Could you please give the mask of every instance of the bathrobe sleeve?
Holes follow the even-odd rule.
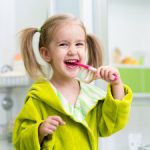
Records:
[[[39,125],[43,122],[41,114],[39,107],[39,105],[35,99],[34,101],[31,97],[25,104],[23,108],[20,113],[16,119],[14,126],[13,133],[13,145],[15,146],[16,150],[41,150],[38,136],[38,129]]]
[[[124,127],[127,123],[129,119],[130,114],[130,110],[132,99],[132,92],[130,88],[128,86],[124,85],[125,96],[124,96],[122,100],[120,100],[114,99],[111,93],[111,88],[109,84],[106,97],[103,103],[104,104],[99,104],[102,106],[98,106],[98,114],[101,115],[97,118],[99,119],[98,123],[98,127],[99,135],[102,136],[108,136],[118,131]]]

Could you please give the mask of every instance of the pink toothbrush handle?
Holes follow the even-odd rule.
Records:
[[[95,72],[97,71],[97,69],[91,66],[90,67],[89,65],[88,70]]]
[[[98,71],[97,70],[97,69],[91,66],[79,63],[74,63],[77,65],[84,68],[94,72]],[[114,81],[112,80],[117,80],[118,78],[119,77],[115,74],[114,73],[110,79],[110,80]]]

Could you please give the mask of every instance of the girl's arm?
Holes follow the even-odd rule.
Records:
[[[101,104],[97,107],[98,111],[98,120],[99,118],[98,125],[99,135],[104,137],[105,136],[109,136],[125,127],[129,120],[130,114],[131,105],[132,101],[132,93],[131,89],[127,85],[123,85],[124,90],[125,94],[125,96],[120,100],[115,99],[113,95],[112,94],[112,89],[110,85],[109,85],[107,90],[107,94],[103,103],[98,103]]]
[[[100,118],[98,125],[100,136],[108,136],[118,131],[124,127],[127,123],[129,119],[131,103],[132,101],[132,92],[130,88],[122,83],[120,76],[120,75],[117,69],[109,66],[103,66],[99,68],[98,68],[96,73],[95,76],[96,79],[100,79],[100,78],[108,82],[109,82],[109,84],[106,97],[104,102],[102,105],[102,109],[98,108],[99,109],[99,113],[98,114],[102,117],[98,117]],[[115,79],[112,78],[114,75],[118,77]]]
[[[123,84],[122,85],[121,79],[116,79],[119,80],[120,80],[118,84],[111,84],[111,91],[114,98],[114,99],[121,100],[125,95]]]

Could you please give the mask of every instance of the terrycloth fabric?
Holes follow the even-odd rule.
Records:
[[[93,106],[87,113],[85,118],[86,124],[82,122],[76,120],[69,114],[65,111],[58,97],[55,93],[53,89],[50,85],[48,81],[41,81],[34,83],[29,91],[25,100],[25,104],[21,111],[16,119],[13,132],[13,143],[17,150],[98,150],[98,136],[108,136],[116,132],[121,129],[127,124],[129,117],[132,98],[132,93],[129,87],[124,86],[125,93],[126,93],[125,97],[121,100],[117,100],[113,98],[111,94],[111,90],[110,86],[108,87],[107,94],[105,98],[100,97]],[[52,135],[46,136],[43,143],[40,147],[38,136],[38,127],[47,117],[53,115],[57,115],[61,117],[67,124],[63,126],[59,126],[55,132]]]
[[[92,84],[87,84],[80,82],[80,91],[79,96],[78,96],[75,104],[73,104],[69,103],[66,99],[55,87],[52,83],[50,83],[53,88],[53,89],[61,102],[62,106],[66,112],[70,114],[74,119],[78,121],[86,123],[85,122],[85,120],[84,120],[88,111],[94,106],[99,99],[104,99],[106,95],[106,91],[105,93],[102,89],[96,88],[97,87],[90,85]]]

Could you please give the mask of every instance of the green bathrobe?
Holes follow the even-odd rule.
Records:
[[[66,112],[62,106],[61,102],[48,81],[39,81],[34,83],[31,87],[29,91],[25,100],[25,104],[22,109],[15,121],[13,133],[13,143],[16,149],[17,150],[98,150],[98,137],[108,136],[116,132],[124,127],[127,123],[129,119],[131,102],[132,100],[132,93],[129,87],[124,85],[125,97],[121,100],[117,100],[113,98],[111,94],[111,89],[109,85],[108,88],[107,93],[105,97],[100,97],[93,106],[87,113],[85,119],[86,123],[78,121],[72,116]],[[42,145],[40,145],[38,137],[38,127],[47,117],[53,115],[57,115],[61,117],[67,124],[63,126],[59,126],[53,134],[48,136],[44,138]]]

